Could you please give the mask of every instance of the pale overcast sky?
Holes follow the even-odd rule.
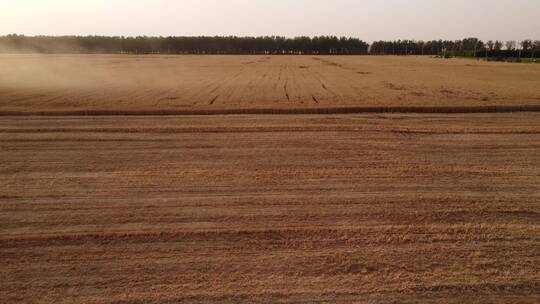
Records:
[[[483,39],[540,39],[540,0],[453,0],[449,1],[435,0],[223,0],[0,0],[0,35],[12,33],[31,35],[164,35],[234,35],[245,36],[274,35],[293,36],[334,35],[355,36],[370,42],[376,39],[456,39],[473,36]]]

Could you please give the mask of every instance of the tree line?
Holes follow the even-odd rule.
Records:
[[[372,44],[370,48],[370,53],[377,55],[436,55],[448,57],[450,56],[471,57],[487,57],[491,58],[496,57],[519,58],[531,57],[536,58],[540,58],[540,40],[524,40],[518,42],[514,40],[508,41],[490,40],[485,42],[477,38],[466,38],[461,40],[442,40],[422,41],[408,40],[386,41],[377,41]]]
[[[199,37],[118,37],[96,36],[35,36],[10,35],[0,37],[0,51],[7,52],[71,53],[115,53],[138,54],[309,54],[342,55],[346,54],[363,55],[368,53],[369,44],[359,39],[355,38],[328,36],[287,38],[277,36],[255,37],[237,37],[233,36],[225,37],[216,36],[212,37],[203,36]]]
[[[0,37],[0,52],[75,53],[161,54],[278,54],[343,55],[426,55],[478,57],[508,57],[523,58],[527,57],[540,58],[540,40],[506,41],[489,41],[485,42],[476,38],[467,38],[460,40],[441,40],[421,41],[413,40],[375,41],[371,45],[357,38],[329,36],[303,37],[288,38],[277,36],[251,37],[222,36],[178,37],[149,37],[145,36],[133,37],[83,36],[27,36],[14,34]]]

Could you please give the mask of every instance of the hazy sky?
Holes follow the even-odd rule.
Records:
[[[0,35],[12,33],[31,35],[43,34],[48,35],[164,35],[282,35],[287,36],[310,35],[334,35],[354,36],[369,41],[376,39],[456,39],[473,36],[483,39],[540,39],[540,0],[454,0],[448,1],[434,0],[242,0],[0,0]]]

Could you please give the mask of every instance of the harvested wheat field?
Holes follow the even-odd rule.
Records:
[[[114,116],[0,117],[0,297],[4,303],[478,303],[539,303],[540,295],[540,116],[536,113],[507,113],[499,114],[390,114],[336,115]],[[489,102],[537,102],[540,95],[531,78],[539,69],[512,65],[505,66],[508,74],[524,78],[499,87],[488,80],[506,76],[494,73],[500,66],[464,61],[437,61],[429,59],[414,69],[427,83],[390,71],[412,69],[416,58],[332,58],[333,65],[306,56],[295,63],[289,58],[229,57],[217,69],[203,68],[203,58],[174,58],[169,69],[162,58],[137,63],[138,58],[92,57],[88,74],[99,73],[101,61],[119,68],[110,72],[115,82],[87,95],[82,92],[101,83],[84,81],[59,99],[65,79],[52,79],[47,90],[36,74],[36,93],[22,94],[19,88],[7,90],[4,77],[2,108],[15,110],[135,107],[208,107],[214,95],[214,106],[303,106],[315,95],[321,104],[347,105],[355,95],[357,102],[394,104],[413,100],[422,105],[439,95],[441,104],[476,103],[493,89],[497,93]],[[114,103],[132,83],[119,77],[136,66],[162,66],[171,83],[150,83],[125,95],[125,103]],[[462,90],[472,79],[453,79],[444,88],[459,95],[440,93],[443,67],[452,73],[467,75],[482,73],[468,91]],[[183,71],[178,78],[193,87],[173,89],[175,70]],[[381,74],[388,75],[388,83],[408,89],[398,90],[383,86]],[[290,102],[278,96],[287,82]],[[352,80],[364,78],[377,88],[362,89],[366,84]],[[408,94],[417,90],[425,93],[421,97]],[[250,93],[261,94],[260,99],[249,98]],[[208,66],[219,61],[210,56]],[[224,77],[233,68],[238,74]],[[160,100],[168,95],[179,99]]]
[[[245,111],[251,109],[269,109],[278,110],[365,107],[448,107],[455,108],[492,106],[499,107],[534,106],[540,110],[540,65],[497,63],[458,59],[446,60],[426,57],[328,56],[147,56],[103,55],[0,55],[0,113],[58,113],[73,112],[81,114],[103,111],[116,111],[122,113],[156,113],[160,111],[204,113],[209,111],[230,110]]]

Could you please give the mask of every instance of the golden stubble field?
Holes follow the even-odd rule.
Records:
[[[6,303],[435,303],[538,303],[540,296],[540,120],[537,113],[432,115],[424,114],[277,116],[249,115],[242,116],[40,117],[2,117],[0,123],[0,297]]]
[[[137,56],[115,55],[0,55],[0,111],[45,112],[80,110],[153,111],[159,110],[196,111],[227,109],[277,109],[380,106],[388,107],[403,106],[438,106],[457,107],[480,106],[540,105],[540,65],[528,64],[489,63],[481,61],[453,59],[447,60],[424,57],[401,57],[353,56],[333,57],[315,56]]]
[[[540,303],[540,116],[538,112],[453,114],[228,115],[140,115],[164,110],[208,113],[212,110],[275,109],[316,109],[350,107],[492,107],[540,105],[540,66],[412,57],[212,56],[132,56],[0,55],[0,303],[495,303]],[[94,113],[98,112],[134,115],[53,115],[63,113]]]

